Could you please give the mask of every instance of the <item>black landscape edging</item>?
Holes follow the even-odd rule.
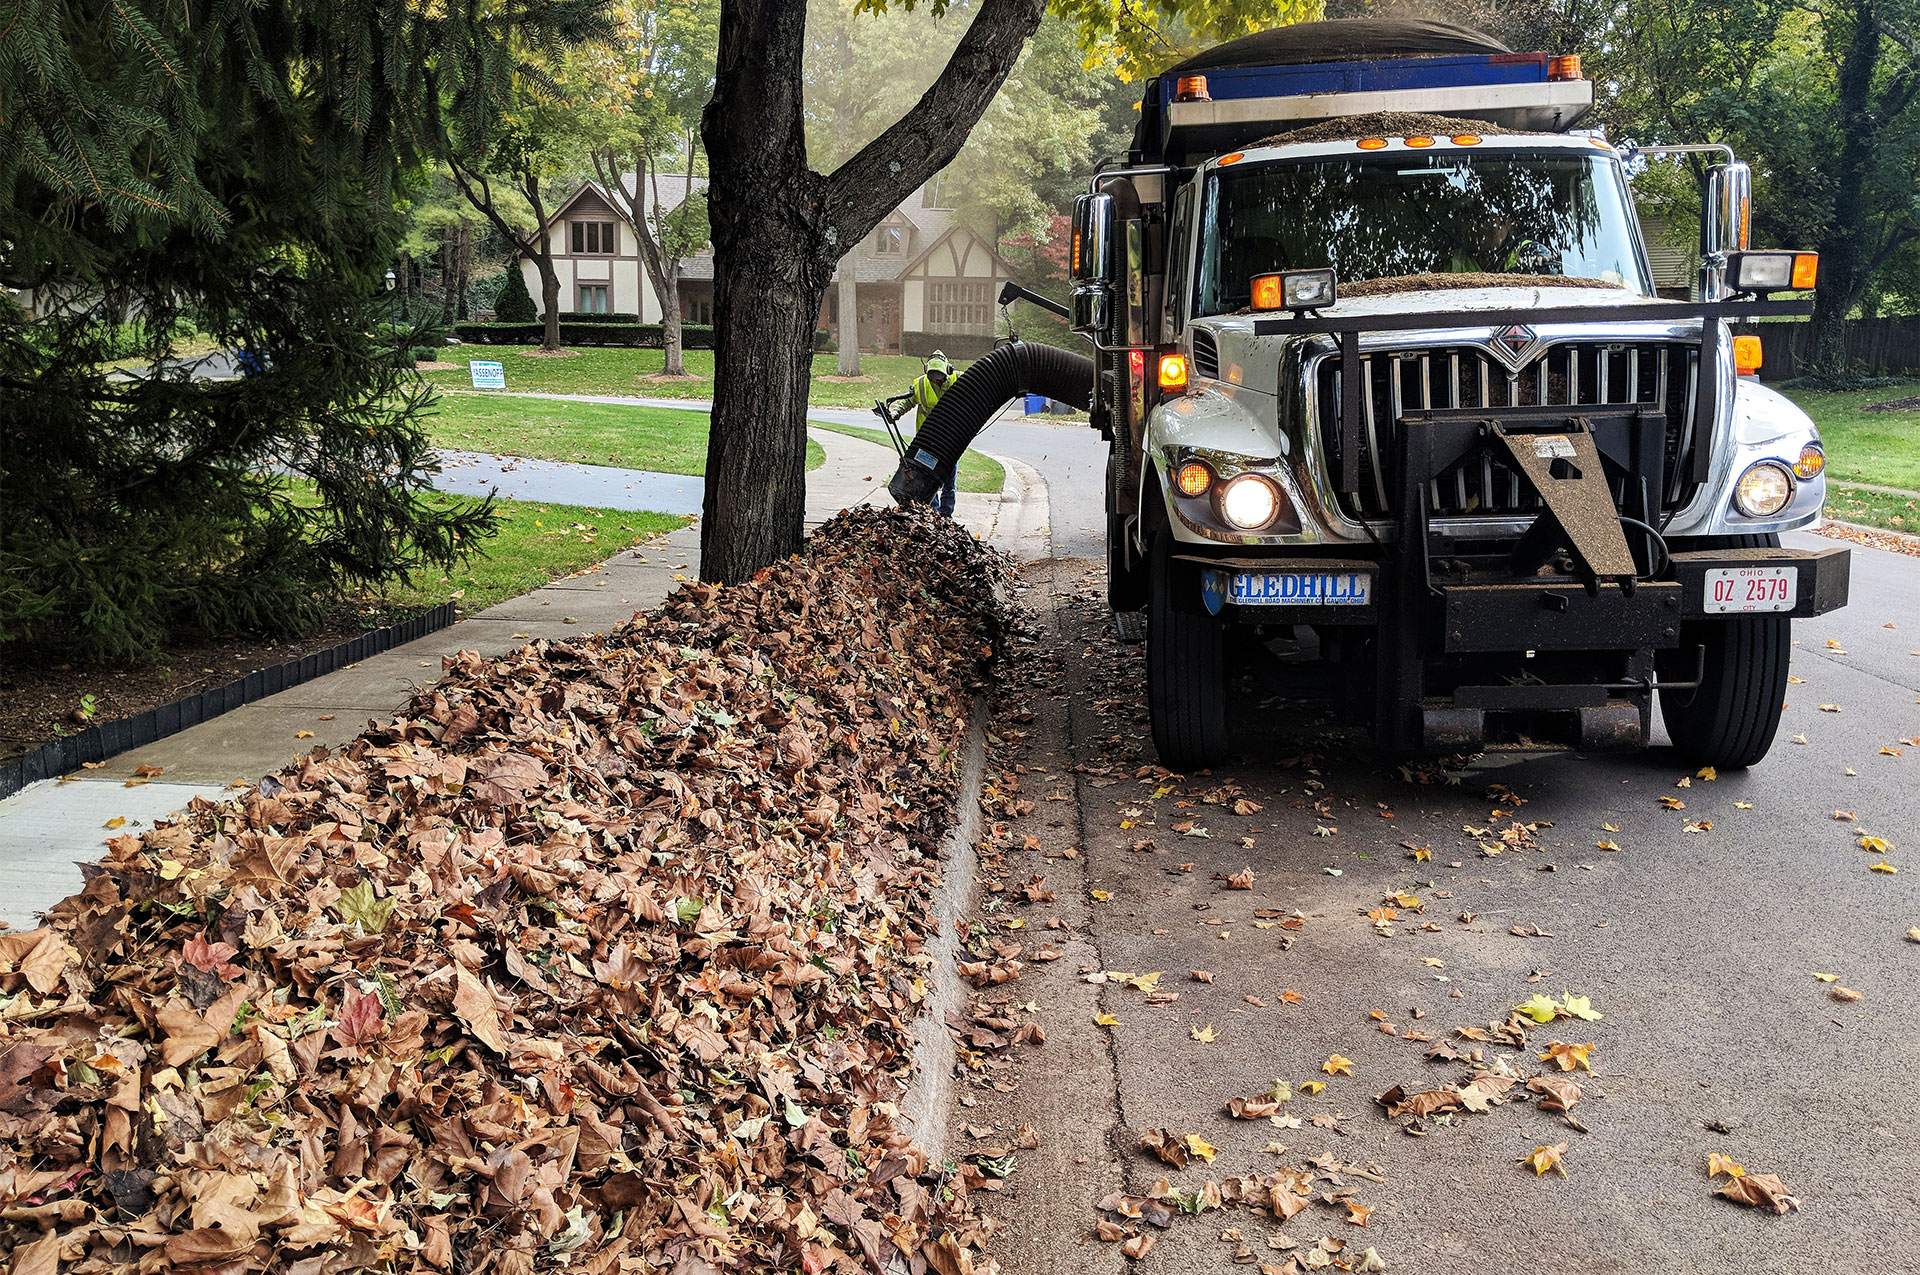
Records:
[[[80,767],[156,741],[243,706],[450,626],[456,618],[456,604],[450,601],[406,621],[370,631],[313,654],[249,673],[234,681],[154,708],[132,717],[107,722],[51,742],[13,762],[0,766],[0,800],[13,795],[30,783],[67,774]]]

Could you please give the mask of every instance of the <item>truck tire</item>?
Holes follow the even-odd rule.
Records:
[[[1660,680],[1691,680],[1696,668],[1695,647],[1706,648],[1700,686],[1694,691],[1660,691],[1661,716],[1675,747],[1689,763],[1724,769],[1743,769],[1761,761],[1772,745],[1782,713],[1791,648],[1791,619],[1782,614],[1693,621],[1682,627],[1680,647],[1659,656]],[[1722,537],[1675,543],[1674,549],[1779,547],[1777,534]]]
[[[1106,474],[1106,514],[1107,596],[1111,610],[1117,613],[1134,612],[1144,608],[1148,601],[1148,574],[1145,564],[1136,560],[1129,564],[1126,541],[1127,518],[1119,512],[1118,487],[1120,480],[1118,448],[1110,451]]]
[[[1223,625],[1201,607],[1197,568],[1171,559],[1171,535],[1163,532],[1155,538],[1148,567],[1149,587],[1147,639],[1148,695],[1153,740],[1163,766],[1182,773],[1209,768],[1223,759],[1227,751],[1224,640]]]

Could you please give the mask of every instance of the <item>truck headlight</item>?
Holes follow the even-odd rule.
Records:
[[[1772,460],[1763,460],[1750,465],[1738,480],[1734,497],[1736,504],[1743,513],[1752,517],[1767,517],[1778,513],[1788,505],[1794,493],[1794,479],[1785,464]]]
[[[1255,474],[1242,474],[1226,483],[1219,496],[1220,510],[1225,519],[1237,528],[1250,531],[1264,527],[1272,521],[1279,509],[1279,494],[1270,480]]]

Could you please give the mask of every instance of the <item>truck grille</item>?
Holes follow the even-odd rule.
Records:
[[[1399,439],[1403,414],[1443,408],[1642,405],[1664,412],[1666,435],[1664,508],[1677,509],[1691,499],[1690,455],[1697,346],[1684,342],[1557,343],[1515,375],[1479,346],[1463,345],[1365,353],[1361,361],[1371,393],[1361,412],[1360,492],[1339,494],[1344,512],[1355,518],[1388,518],[1397,512]],[[1433,480],[1429,500],[1434,517],[1527,515],[1540,509],[1540,499],[1515,472],[1484,449],[1465,458]],[[1338,474],[1341,414],[1339,355],[1321,357],[1312,370],[1328,473]],[[1616,482],[1615,503],[1625,499]]]

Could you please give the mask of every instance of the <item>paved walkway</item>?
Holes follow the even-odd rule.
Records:
[[[483,453],[441,449],[442,467],[433,485],[439,490],[478,497],[495,490],[504,499],[558,503],[602,509],[698,515],[702,508],[705,481],[700,477],[612,467],[520,458]]]
[[[419,689],[439,679],[442,658],[468,648],[496,656],[534,639],[559,640],[618,627],[638,611],[656,607],[679,583],[699,576],[699,530],[691,525],[622,551],[596,567],[466,618],[452,627],[108,760],[100,769],[32,785],[0,804],[0,924],[31,928],[34,915],[82,887],[78,863],[99,857],[106,838],[142,828],[183,808],[196,796],[217,797],[231,785],[253,781],[317,746],[338,747],[353,739],[371,720],[386,720]],[[999,494],[961,494],[955,515],[976,534],[1027,559],[1047,556],[1047,486],[1031,466],[999,457],[1007,470],[1008,482]],[[827,453],[827,463],[808,475],[807,521],[811,528],[848,506],[892,505],[884,489],[896,462],[892,449],[828,431],[814,434]],[[140,765],[164,768],[153,781],[128,787]]]

